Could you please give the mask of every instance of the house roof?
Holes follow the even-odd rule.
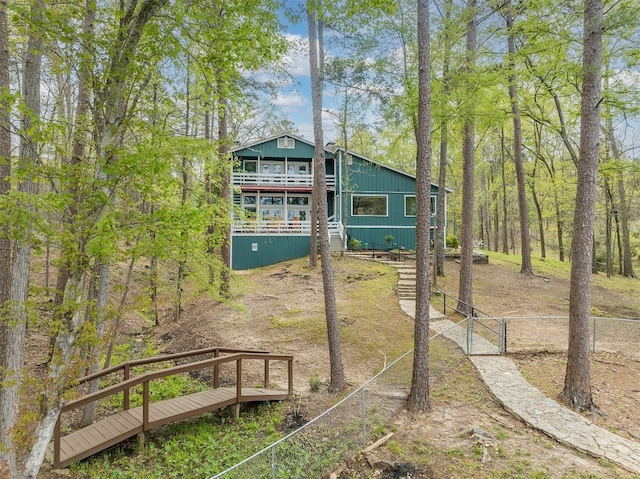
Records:
[[[358,153],[351,150],[347,150],[346,153],[357,157],[373,164],[381,168],[383,168],[411,178],[416,180],[416,176],[388,165],[364,156]],[[340,151],[345,152],[345,149],[342,147],[337,147],[333,152]],[[431,182],[431,185],[439,188],[438,184],[434,182]],[[449,188],[444,187],[446,192],[451,192],[453,191]]]
[[[300,136],[290,133],[286,132],[282,132],[272,136],[241,145],[239,145],[229,150],[231,154],[232,153],[245,149],[250,149],[255,146],[275,140],[279,138],[286,137],[292,138],[298,141],[305,143],[310,146],[315,148],[315,144],[312,142]],[[325,151],[330,152],[329,150],[325,149]]]

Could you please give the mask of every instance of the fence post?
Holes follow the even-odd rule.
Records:
[[[366,429],[366,415],[365,394],[365,388],[363,385],[361,392],[361,399],[362,417],[362,421],[363,443],[363,447],[365,446],[367,442]]]
[[[506,318],[502,318],[502,354],[506,354],[507,352],[507,323]]]

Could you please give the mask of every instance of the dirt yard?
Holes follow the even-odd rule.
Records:
[[[455,478],[498,477],[603,478],[634,477],[603,460],[596,460],[562,446],[513,418],[500,407],[479,379],[478,374],[457,348],[451,347],[452,366],[435,378],[432,387],[432,413],[416,417],[401,411],[387,429],[395,433],[394,439],[374,453],[379,463],[391,465],[405,472],[395,475],[358,457],[343,465],[339,478],[374,477]],[[152,341],[164,354],[217,345],[228,347],[257,348],[294,355],[295,389],[303,396],[303,413],[308,420],[336,400],[325,391],[310,393],[309,378],[329,379],[328,356],[324,329],[317,325],[323,310],[322,284],[319,270],[309,270],[303,260],[237,274],[233,303],[222,305],[207,299],[192,297],[186,305],[183,319],[177,323],[168,321],[154,329],[131,316],[123,340]],[[377,266],[374,270],[366,261],[347,259],[335,262],[338,306],[344,339],[344,365],[350,386],[357,386],[411,346],[412,321],[399,308],[392,291],[386,291],[397,276],[394,269]],[[522,276],[514,265],[496,264],[490,260],[489,265],[474,265],[474,305],[495,317],[567,316],[568,312],[568,281],[545,274],[531,278]],[[592,417],[597,424],[634,440],[640,439],[640,366],[637,343],[632,351],[597,351],[592,362],[592,380],[594,397],[599,409]],[[563,327],[532,320],[528,323],[514,320],[510,325],[510,354],[530,382],[553,398],[562,390],[565,363],[562,351]],[[640,318],[639,282],[627,279],[629,293],[607,291],[600,277],[593,294],[593,308],[601,314]],[[381,292],[369,291],[373,299],[376,314],[353,310],[354,294],[362,294],[361,284],[375,285],[384,280]],[[447,261],[445,278],[438,278],[438,286],[452,295],[457,294],[458,264]],[[478,456],[478,441],[469,433],[474,428],[490,431],[499,444]],[[527,346],[527,335],[538,338],[542,334],[559,341],[534,350]],[[45,468],[41,477],[50,477]]]

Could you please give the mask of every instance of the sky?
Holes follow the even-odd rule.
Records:
[[[313,141],[313,133],[312,110],[310,76],[310,68],[308,54],[308,35],[306,17],[296,24],[291,23],[282,12],[281,21],[286,26],[286,38],[298,47],[286,56],[287,70],[292,75],[293,81],[280,89],[279,94],[270,102],[281,111],[283,115],[294,123],[300,135],[309,140]],[[337,130],[331,119],[330,114],[325,110],[331,108],[331,98],[325,87],[323,102],[323,126],[325,143],[336,140]],[[286,8],[297,8],[302,3],[298,0],[288,0],[284,3]]]

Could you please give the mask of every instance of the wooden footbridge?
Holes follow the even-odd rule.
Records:
[[[140,447],[144,446],[144,435],[146,431],[192,416],[234,405],[237,418],[241,403],[284,400],[293,394],[293,356],[270,354],[266,351],[228,349],[216,347],[132,361],[118,365],[79,379],[79,385],[85,385],[94,380],[105,382],[105,378],[115,374],[121,375],[121,379],[112,379],[108,386],[73,400],[64,405],[54,431],[54,439],[49,448],[54,468],[59,469],[103,450],[124,440],[137,435]],[[169,376],[213,369],[211,389],[178,397],[152,402],[150,391],[152,382]],[[65,435],[61,436],[61,423],[63,414],[116,394],[122,394],[123,400],[122,409],[87,426]],[[249,362],[264,362],[263,387],[243,387],[243,365]],[[286,362],[287,391],[268,389],[270,382],[270,365],[276,362]],[[235,365],[235,385],[228,387],[220,387],[220,367],[226,364]],[[184,361],[193,361],[171,367],[150,371],[134,376],[134,372],[142,367],[164,362],[174,363]],[[142,389],[142,406],[130,408],[130,397],[133,388]]]

